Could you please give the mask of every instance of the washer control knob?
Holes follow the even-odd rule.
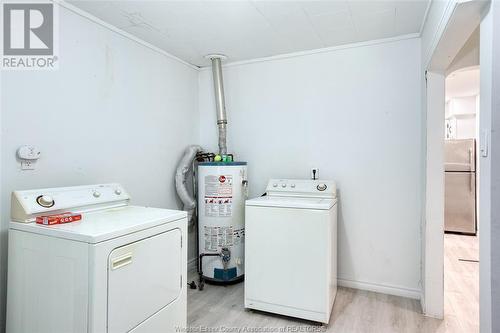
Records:
[[[51,196],[47,195],[42,195],[37,198],[37,203],[43,207],[44,207],[48,208],[53,206],[55,204],[54,200]]]
[[[318,184],[317,186],[317,190],[321,191],[325,191],[327,189],[327,185],[323,183],[322,184]]]
[[[296,185],[292,183],[290,186],[293,188],[295,188]]]
[[[274,182],[273,187],[277,187],[278,185],[279,184],[275,183]]]
[[[115,189],[114,193],[117,195],[121,195],[122,192],[121,189]]]
[[[282,188],[286,188],[287,184],[286,186],[286,183],[282,183],[284,184],[281,184]]]
[[[101,195],[101,193],[97,191],[95,191],[94,190],[93,195],[95,198],[99,198]]]

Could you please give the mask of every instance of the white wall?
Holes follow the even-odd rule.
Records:
[[[476,138],[476,126],[477,102],[478,96],[470,96],[466,97],[457,97],[451,98],[447,103],[446,118],[452,122],[454,127],[454,135],[451,139],[463,139]]]
[[[250,197],[263,194],[268,179],[274,177],[309,178],[311,167],[320,167],[320,178],[337,180],[340,199],[339,226],[339,276],[344,284],[415,297],[419,296],[420,262],[421,164],[420,39],[409,39],[378,44],[340,49],[329,52],[225,67],[224,76],[229,128],[228,138],[229,150],[236,153],[237,159],[249,162]],[[210,70],[202,70],[200,74],[200,133],[202,145],[216,150],[216,127],[211,74]]]
[[[6,250],[11,190],[110,182],[120,182],[131,193],[133,204],[173,208],[178,208],[173,181],[175,167],[186,145],[198,142],[198,71],[141,45],[62,8],[60,14],[60,68],[56,71],[3,72],[1,79],[2,107],[1,140],[1,211],[1,307],[2,329],[5,308]],[[20,171],[14,152],[21,144],[36,144],[43,153],[34,171]]]
[[[462,139],[475,138],[476,130],[475,132],[476,126],[476,119],[474,118],[466,118],[462,119],[457,119],[457,139]]]

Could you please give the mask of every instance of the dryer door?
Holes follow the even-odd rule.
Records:
[[[181,230],[174,229],[115,249],[109,254],[108,267],[108,332],[127,332],[146,320],[173,301],[181,294],[181,262],[182,258],[181,245]]]

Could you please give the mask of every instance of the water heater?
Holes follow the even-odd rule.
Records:
[[[244,244],[245,236],[244,217],[245,201],[247,197],[247,162],[203,162],[198,165],[198,210],[199,266],[200,277],[210,282],[230,283],[242,280],[244,273]]]

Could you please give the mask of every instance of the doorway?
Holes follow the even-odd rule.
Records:
[[[480,104],[480,70],[477,65],[456,70],[448,74],[445,79],[445,119],[444,148],[444,286],[444,317],[453,317],[463,330],[469,332],[479,332],[479,243],[478,204],[477,176],[480,172],[477,154]],[[479,41],[474,47],[479,49]],[[474,40],[480,41],[473,35]]]
[[[441,22],[434,34],[435,44],[431,45],[428,58],[424,58],[424,69],[426,69],[425,107],[426,125],[426,144],[425,209],[423,239],[423,256],[422,281],[423,286],[422,303],[423,310],[427,315],[445,319],[445,324],[459,320],[466,320],[466,324],[458,323],[462,331],[478,331],[481,322],[481,331],[488,332],[491,324],[491,298],[490,285],[486,278],[490,275],[489,258],[489,246],[490,225],[488,196],[488,186],[479,186],[492,182],[488,162],[490,158],[488,154],[489,136],[491,132],[491,114],[492,24],[492,18],[489,2],[471,1],[469,2],[451,2],[443,13]],[[480,64],[480,111],[476,104],[476,120],[480,118],[480,129],[476,125],[475,136],[479,144],[474,153],[481,163],[480,175],[476,174],[476,192],[480,194],[476,199],[480,207],[475,210],[479,237],[474,238],[477,242],[479,250],[474,251],[474,244],[462,246],[473,250],[469,253],[459,251],[461,245],[449,246],[455,257],[447,257],[445,243],[448,235],[445,231],[445,136],[450,134],[453,118],[473,118],[469,115],[465,116],[452,117],[446,107],[446,78],[459,70]],[[456,299],[451,301],[446,292],[446,271],[452,269],[445,260],[479,265],[479,272],[475,274],[479,291],[474,291],[479,304],[474,310],[460,305],[475,306],[459,291],[469,287],[463,286],[455,293]],[[477,52],[463,52],[463,48],[476,30],[478,35]],[[479,263],[475,262],[473,255],[479,252]],[[475,183],[469,182],[469,188],[473,187]],[[462,236],[465,233],[452,235]],[[445,124],[451,128],[446,129]]]

